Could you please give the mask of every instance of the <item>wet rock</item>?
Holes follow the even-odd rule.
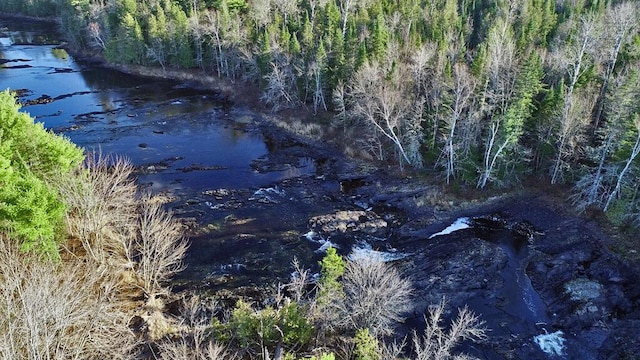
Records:
[[[209,166],[194,164],[191,165],[186,167],[178,168],[178,170],[187,173],[185,172],[200,171],[208,171],[223,170],[228,168],[224,166],[219,166],[215,165]]]
[[[26,106],[29,105],[38,105],[51,103],[56,100],[55,99],[48,95],[44,94],[36,99],[28,100],[22,103]]]
[[[30,68],[33,66],[29,65],[17,65],[13,66],[6,66],[2,68],[4,69],[23,69]]]
[[[595,299],[599,298],[603,293],[603,287],[600,283],[584,278],[579,278],[571,281],[565,284],[565,289],[566,293],[570,296],[571,300],[581,302],[588,302]]]
[[[232,196],[238,192],[232,189],[224,189],[222,188],[220,189],[207,190],[203,191],[203,195],[215,197],[217,200],[221,200],[227,197],[228,197]]]
[[[378,237],[386,237],[388,234],[387,222],[381,218],[374,212],[361,210],[347,210],[340,211],[330,214],[318,216],[311,218],[309,222],[310,227],[315,231],[329,236],[348,233],[362,233]]]
[[[0,65],[13,62],[28,62],[32,60],[27,59],[0,59]]]

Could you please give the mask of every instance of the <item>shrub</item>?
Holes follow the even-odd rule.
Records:
[[[184,302],[180,317],[182,321],[183,328],[176,340],[166,338],[159,343],[160,359],[165,360],[232,360],[236,358],[236,354],[230,352],[220,344],[213,341],[211,334],[211,329],[209,317],[215,311],[216,303],[203,301],[197,296],[193,296]]]
[[[134,359],[137,342],[134,335],[128,328],[129,317],[113,304],[110,297],[111,289],[92,268],[82,261],[71,263],[45,261],[33,254],[18,251],[16,244],[0,234],[0,359]]]
[[[147,297],[151,298],[158,294],[163,292],[165,282],[174,274],[184,269],[183,261],[188,245],[183,235],[181,224],[173,218],[172,214],[164,211],[160,203],[154,200],[148,193],[140,201],[140,207],[138,217],[138,232],[135,243],[136,273],[141,281],[141,285]]]
[[[59,190],[64,201],[67,205],[66,218],[67,231],[72,237],[80,242],[85,252],[96,262],[102,265],[108,261],[113,264],[131,264],[133,256],[131,244],[135,236],[135,230],[137,199],[137,188],[133,176],[133,166],[123,158],[104,156],[100,153],[88,155],[82,166],[76,169],[71,176],[64,177],[59,183]]]
[[[446,331],[442,324],[443,317],[445,310],[446,304],[443,299],[438,305],[430,307],[428,317],[425,315],[426,327],[423,334],[419,336],[416,332],[413,333],[412,340],[416,356],[416,360],[430,360],[434,359],[443,360],[466,358],[462,355],[454,353],[455,348],[461,340],[467,340],[480,341],[486,338],[486,332],[483,326],[483,322],[466,307],[459,309],[458,316],[452,323],[448,331]]]
[[[326,254],[323,258],[320,264],[321,265],[320,292],[319,298],[320,298],[342,292],[342,285],[339,280],[342,275],[344,274],[346,266],[346,262],[337,252],[335,248],[329,247],[326,252]]]
[[[35,250],[53,258],[59,258],[56,239],[60,238],[63,221],[64,207],[55,189],[51,184],[61,177],[67,174],[82,161],[83,151],[62,137],[57,136],[45,130],[41,123],[37,123],[27,114],[19,112],[20,107],[16,102],[13,94],[3,90],[0,94],[0,231],[8,232],[21,242],[22,250]]]
[[[369,331],[368,329],[359,329],[356,334],[354,339],[355,347],[354,353],[356,360],[381,360],[381,354],[378,341]]]
[[[241,348],[255,355],[261,353],[266,349],[275,349],[282,346],[290,350],[298,350],[310,342],[315,332],[311,323],[307,318],[305,309],[296,302],[289,302],[277,308],[267,307],[261,310],[255,310],[247,303],[240,300],[234,309],[228,322],[224,324],[214,321],[214,327],[217,338],[223,341],[231,340]]]
[[[345,295],[341,308],[342,312],[343,326],[347,328],[353,328],[368,329],[373,336],[387,335],[392,333],[395,324],[403,319],[402,315],[412,308],[411,295],[412,289],[410,281],[403,279],[398,270],[378,257],[372,256],[368,257],[359,257],[348,262],[342,279]]]
[[[340,280],[345,271],[346,263],[344,259],[337,253],[335,248],[330,247],[321,261],[321,275],[318,284],[317,293],[314,304],[314,317],[318,327],[322,333],[330,333],[336,331],[340,325],[342,318],[341,309],[344,299],[344,295],[343,286]]]

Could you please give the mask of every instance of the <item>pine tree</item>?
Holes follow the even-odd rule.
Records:
[[[7,233],[21,241],[21,248],[26,251],[33,250],[52,258],[58,258],[57,240],[61,237],[64,212],[65,208],[53,184],[58,176],[64,176],[78,165],[83,159],[83,152],[68,141],[45,130],[41,123],[36,123],[27,114],[19,112],[20,106],[16,103],[12,93],[4,91],[0,93],[0,232]]]
[[[543,76],[541,58],[534,52],[522,67],[517,77],[512,98],[504,113],[498,116],[498,121],[492,122],[491,129],[490,146],[486,147],[484,170],[478,181],[478,188],[484,188],[498,166],[504,170],[508,167],[512,167],[523,164],[526,159],[519,143],[524,132],[524,126],[534,110],[533,99],[543,90],[542,77]],[[512,180],[515,174],[510,174],[506,178]]]

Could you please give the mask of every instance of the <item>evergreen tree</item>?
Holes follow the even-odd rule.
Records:
[[[524,132],[524,127],[534,110],[533,99],[543,90],[542,77],[542,66],[540,57],[534,52],[522,67],[517,77],[512,98],[504,113],[500,115],[497,120],[492,123],[490,141],[492,146],[486,146],[485,161],[484,169],[478,181],[478,187],[483,188],[492,177],[497,168],[507,171],[518,166],[523,166],[526,160],[525,152],[519,143]],[[514,179],[516,174],[511,173],[507,176],[503,175],[503,179]]]
[[[4,90],[0,95],[0,232],[8,233],[21,241],[21,249],[26,250],[33,250],[52,258],[58,258],[57,240],[61,239],[64,211],[65,209],[54,186],[57,177],[64,176],[79,164],[83,158],[82,151],[65,139],[54,135],[43,128],[42,124],[36,123],[26,114],[19,111],[20,107],[15,101],[13,94]]]

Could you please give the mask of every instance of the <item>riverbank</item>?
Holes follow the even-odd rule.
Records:
[[[276,122],[290,123],[308,116],[307,111],[274,114],[260,104],[258,88],[251,94],[241,85],[219,84],[214,76],[201,83],[194,82],[203,77],[196,72],[185,75],[154,69],[123,68],[119,70],[149,76],[181,76],[184,86],[209,87],[228,94],[229,101],[252,108],[260,115],[236,126],[244,131],[248,128],[259,130],[269,145],[269,155],[251,164],[256,172],[285,168],[295,170],[302,159],[311,159],[315,167],[314,172],[278,180],[262,188],[243,187],[236,189],[210,188],[170,204],[178,214],[194,218],[192,225],[192,256],[199,257],[199,266],[191,266],[184,274],[190,290],[220,294],[220,289],[234,289],[236,294],[249,294],[287,276],[290,262],[295,254],[304,264],[315,266],[322,252],[316,252],[330,239],[345,256],[354,251],[387,256],[411,278],[415,288],[415,310],[408,316],[405,331],[424,326],[422,316],[428,306],[445,296],[453,307],[468,305],[478,313],[492,331],[490,341],[473,351],[476,356],[495,359],[524,358],[542,358],[546,356],[534,340],[537,335],[564,333],[564,358],[630,358],[640,352],[635,335],[639,320],[638,267],[623,261],[608,250],[613,236],[604,232],[597,221],[578,216],[565,206],[563,189],[532,184],[511,192],[466,190],[452,191],[423,173],[401,173],[383,165],[349,158],[320,140],[340,133],[316,132],[318,138],[305,137],[271,125]],[[537,295],[542,302],[532,309],[520,295]],[[179,116],[197,121],[207,118],[185,113]],[[458,231],[450,231],[451,224],[457,224]]]

